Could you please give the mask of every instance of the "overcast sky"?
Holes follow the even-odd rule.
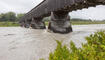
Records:
[[[0,13],[9,12],[7,11],[12,11],[18,13],[26,13],[27,12],[37,5],[42,1],[44,0],[0,0]],[[94,7],[88,8],[90,9],[85,9],[71,12],[70,14],[72,18],[77,18],[90,19],[97,20],[101,20],[105,19],[105,6],[99,5],[101,6]]]

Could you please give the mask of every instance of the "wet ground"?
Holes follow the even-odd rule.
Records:
[[[88,36],[94,32],[101,29],[101,30],[105,30],[105,24],[100,24],[96,25],[75,25],[71,26],[73,27],[73,32],[68,34],[58,34],[47,32],[47,30],[30,29],[29,29],[18,27],[0,27],[0,60],[38,60],[40,58],[45,58],[47,59],[49,55],[49,53],[53,51],[56,47],[56,45],[57,45],[55,40],[63,41],[63,44],[65,44],[69,45],[70,41],[73,41],[76,45],[77,47],[81,47],[81,43],[86,43],[85,38],[84,40],[85,36]]]

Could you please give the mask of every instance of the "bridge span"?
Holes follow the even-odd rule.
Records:
[[[95,7],[97,5],[105,5],[105,0],[43,0],[42,2],[31,10],[22,17],[19,23],[20,23],[20,25],[27,28],[32,27],[34,29],[43,29],[47,28],[45,26],[45,24],[43,20],[44,17],[51,16],[51,21],[50,19],[48,29],[56,33],[67,33],[72,32],[72,28],[70,22],[70,17],[68,13],[76,10],[90,7]]]

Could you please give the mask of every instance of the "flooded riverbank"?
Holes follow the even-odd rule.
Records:
[[[75,43],[77,47],[81,47],[81,43],[86,43],[85,38],[84,40],[85,36],[88,36],[93,33],[96,32],[96,31],[102,29],[100,30],[105,30],[105,24],[100,24],[96,25],[75,25],[71,26],[73,27],[73,32],[68,34],[58,34],[47,32],[47,30],[30,29],[29,29],[18,27],[0,27],[0,60],[38,60],[40,58],[48,58],[50,52],[52,52],[56,46],[56,41],[54,40],[58,40],[63,41],[64,44],[69,44],[71,40]]]

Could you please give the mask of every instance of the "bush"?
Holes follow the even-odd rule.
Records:
[[[105,60],[105,31],[100,31],[102,32],[96,32],[96,33],[91,35],[88,37],[86,37],[87,43],[86,44],[82,44],[82,48],[77,48],[73,42],[70,42],[70,50],[69,47],[68,49],[66,45],[62,45],[62,42],[58,41],[57,42],[58,45],[57,46],[54,52],[49,54],[49,60]]]

